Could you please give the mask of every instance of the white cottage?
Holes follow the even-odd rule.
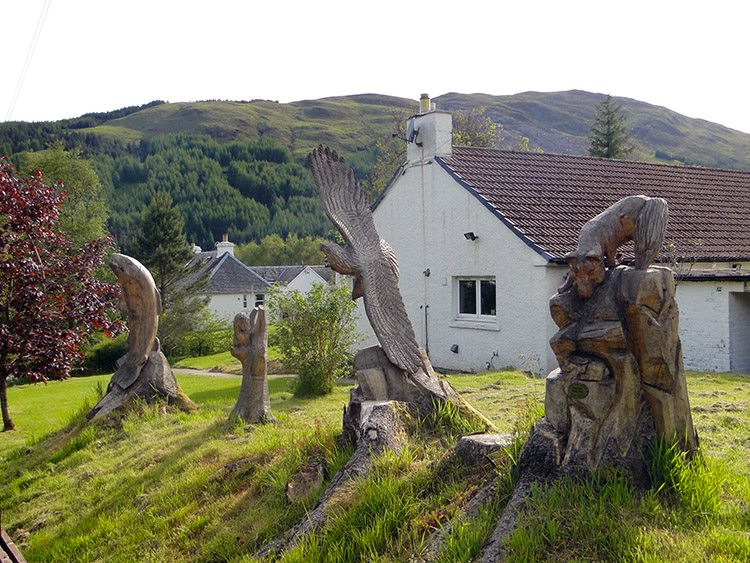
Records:
[[[431,110],[410,118],[406,160],[374,207],[374,219],[380,235],[392,245],[400,263],[400,287],[420,345],[426,348],[434,365],[444,370],[481,371],[491,362],[494,367],[513,366],[543,375],[557,366],[548,342],[556,330],[548,309],[549,298],[563,282],[568,270],[562,256],[575,247],[582,224],[624,196],[639,194],[663,197],[669,202],[670,216],[666,238],[686,264],[695,261],[691,271],[680,278],[677,293],[681,316],[681,331],[686,369],[750,373],[750,173],[573,156],[453,146],[451,113]]]
[[[315,283],[329,283],[333,274],[330,268],[320,265],[262,266],[247,267],[234,256],[234,244],[228,241],[225,234],[221,242],[217,242],[215,251],[202,252],[199,247],[195,247],[196,255],[187,268],[192,270],[196,263],[200,264],[185,283],[201,277],[207,277],[204,293],[210,297],[209,307],[219,318],[229,321],[239,312],[248,312],[256,306],[265,302],[267,293],[271,286],[276,283],[290,289],[294,289],[306,294]]]

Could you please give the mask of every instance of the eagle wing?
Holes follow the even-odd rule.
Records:
[[[354,177],[353,173],[335,151],[320,146],[309,155],[308,160],[325,212],[346,241],[348,254],[354,263],[349,265],[361,282],[366,312],[371,325],[388,358],[396,365],[410,373],[416,373],[422,366],[418,345],[399,290],[393,264],[394,258],[384,253],[373,219],[360,185]]]

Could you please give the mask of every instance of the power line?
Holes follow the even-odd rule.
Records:
[[[22,87],[24,81],[32,60],[36,47],[39,38],[52,0],[45,0],[30,44],[27,53],[21,73],[8,109],[6,114],[5,121],[9,121],[19,97]]]

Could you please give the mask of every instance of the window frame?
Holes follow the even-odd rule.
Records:
[[[462,275],[453,277],[453,321],[451,325],[455,327],[478,328],[492,330],[499,330],[499,320],[497,295],[497,278],[494,276],[475,276]],[[461,312],[462,300],[461,289],[462,291],[462,282],[475,282],[475,313]],[[495,292],[494,314],[482,314],[482,282],[489,282],[494,282]]]

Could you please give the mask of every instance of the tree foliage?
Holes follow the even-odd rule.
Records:
[[[503,140],[501,134],[503,129],[501,125],[494,123],[490,117],[485,115],[485,106],[475,107],[468,111],[457,111],[453,113],[453,144],[459,146],[486,147],[494,147]]]
[[[59,222],[59,228],[70,236],[76,246],[107,235],[107,209],[101,184],[92,164],[81,157],[77,149],[66,151],[62,143],[58,141],[48,149],[24,154],[24,170],[30,174],[39,170],[48,183],[55,183],[59,189],[64,189],[67,195],[62,204]]]
[[[184,233],[182,216],[173,205],[171,197],[168,193],[160,192],[153,197],[144,215],[141,230],[132,254],[151,271],[162,298],[162,313],[159,320],[159,335],[162,347],[166,355],[173,358],[185,347],[184,340],[190,333],[203,330],[215,323],[215,318],[207,310],[209,298],[202,293],[202,285],[206,280],[199,279],[185,286],[178,283],[188,277],[191,271],[186,267],[193,256],[192,248],[188,243]]]
[[[622,106],[613,102],[612,98],[609,94],[598,106],[595,115],[594,120],[590,128],[589,143],[589,155],[599,157],[618,159],[626,158],[635,148],[627,125],[627,119],[621,112]]]
[[[188,243],[184,233],[184,225],[182,217],[173,204],[171,196],[167,193],[161,192],[155,195],[144,213],[141,230],[134,249],[134,254],[151,272],[157,287],[162,295],[163,306],[169,301],[169,292],[177,281],[185,276],[185,267],[193,256],[192,248]]]
[[[296,290],[288,290],[275,285],[269,293],[269,309],[277,321],[278,328],[275,337],[288,367],[298,374],[296,395],[324,394],[332,391],[334,378],[345,375],[352,356],[351,346],[357,341],[355,312],[357,307],[351,297],[350,290],[346,285],[329,286],[325,284],[315,284],[305,296]]]
[[[258,243],[252,242],[238,247],[235,252],[236,257],[247,266],[275,265],[296,265],[303,264],[312,265],[325,263],[325,257],[320,248],[320,243],[329,242],[322,238],[309,236],[299,237],[292,232],[283,239],[277,234],[268,235]]]
[[[109,226],[121,247],[130,244],[139,230],[141,212],[157,192],[169,193],[184,220],[187,240],[205,248],[210,247],[226,233],[236,244],[257,241],[271,233],[321,236],[328,230],[329,225],[320,205],[309,170],[293,160],[289,150],[269,140],[221,145],[206,135],[169,135],[156,137],[147,143],[142,143],[137,151],[112,158],[102,156],[97,158],[97,169],[110,195],[111,214]]]
[[[75,252],[70,240],[58,228],[64,194],[42,183],[40,174],[35,177],[20,177],[5,159],[0,159],[0,260],[0,391],[4,430],[14,428],[7,404],[6,384],[9,377],[24,378],[34,382],[66,378],[71,370],[82,357],[81,345],[94,330],[117,331],[119,327],[108,318],[107,312],[113,309],[118,290],[117,286],[101,283],[92,273],[100,265],[110,244],[107,239],[100,238],[84,244]]]

